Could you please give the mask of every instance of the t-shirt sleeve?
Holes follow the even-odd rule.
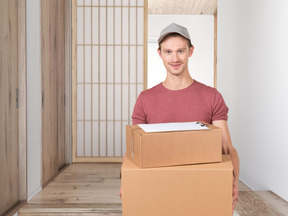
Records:
[[[219,120],[228,120],[228,110],[229,110],[225,103],[225,102],[221,94],[217,91],[217,94],[216,92],[214,103],[212,115],[212,121]]]
[[[141,93],[138,97],[135,104],[132,116],[131,119],[132,117],[132,124],[145,124],[147,123],[146,118],[146,116],[144,112],[142,100],[143,98],[143,94]]]

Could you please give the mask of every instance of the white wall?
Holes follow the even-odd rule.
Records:
[[[158,45],[157,41],[160,34],[161,30],[173,22],[184,26],[188,29],[191,39],[191,41],[194,46],[194,52],[192,56],[189,60],[189,71],[192,77],[199,81],[204,83],[210,86],[214,86],[214,16],[212,15],[203,16],[197,15],[148,15],[148,38],[149,42],[155,41],[153,43],[149,43],[148,52],[148,86],[149,88],[165,80],[166,74],[166,70],[163,65],[162,61],[158,55],[157,51]]]
[[[27,194],[29,199],[34,195],[41,189],[42,157],[41,144],[42,146],[41,129],[41,120],[42,116],[41,111],[41,54],[40,27],[40,0],[26,0],[27,18],[27,88],[27,165],[28,169],[27,174],[28,185]]]
[[[230,109],[229,124],[233,142],[239,153],[240,159],[240,179],[254,190],[271,190],[288,201],[288,174],[287,170],[288,160],[287,154],[288,150],[287,122],[288,118],[288,102],[287,98],[288,88],[287,82],[288,78],[288,27],[287,23],[288,17],[287,11],[288,1],[282,0],[277,1],[269,0],[218,0],[218,86]]]

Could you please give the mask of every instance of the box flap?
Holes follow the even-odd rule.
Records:
[[[138,169],[145,170],[185,170],[189,169],[198,170],[209,170],[213,169],[218,170],[233,170],[233,166],[231,162],[230,155],[222,155],[222,162],[220,163],[199,164],[186,165],[182,165],[166,167],[148,168],[140,168],[135,164],[127,158],[123,158],[123,162],[122,167],[123,170],[140,170]]]

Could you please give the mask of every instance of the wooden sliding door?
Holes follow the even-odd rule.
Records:
[[[0,111],[0,173],[0,192],[1,196],[6,198],[0,200],[0,215],[12,206],[18,202],[18,186],[19,182],[18,171],[19,163],[18,156],[19,152],[18,143],[18,114],[16,101],[18,84],[17,51],[18,47],[17,46],[18,41],[17,34],[17,0],[8,0],[4,1],[0,1],[0,23],[1,21],[0,30],[1,34],[0,43],[1,50],[0,55],[0,96],[1,100]]]
[[[44,184],[55,175],[58,171],[65,163],[65,84],[65,6],[65,0],[41,0],[41,30],[42,74],[42,183]]]
[[[9,210],[13,213],[12,208],[26,199],[26,127],[25,123],[26,119],[26,92],[26,84],[25,80],[26,74],[26,67],[25,28],[25,0],[21,1],[15,0],[1,0],[0,3],[0,100],[0,187],[0,216]]]
[[[73,0],[72,13],[72,42],[73,76],[73,162],[80,162],[105,161],[120,161],[126,150],[126,125],[131,123],[131,117],[136,99],[139,94],[146,86],[146,74],[147,8],[148,0]]]

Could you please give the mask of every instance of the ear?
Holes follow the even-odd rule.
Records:
[[[190,46],[189,53],[189,57],[191,57],[194,51],[194,46],[192,46],[191,48]]]
[[[162,54],[160,49],[158,47],[157,51],[159,55],[159,56],[162,60]]]

